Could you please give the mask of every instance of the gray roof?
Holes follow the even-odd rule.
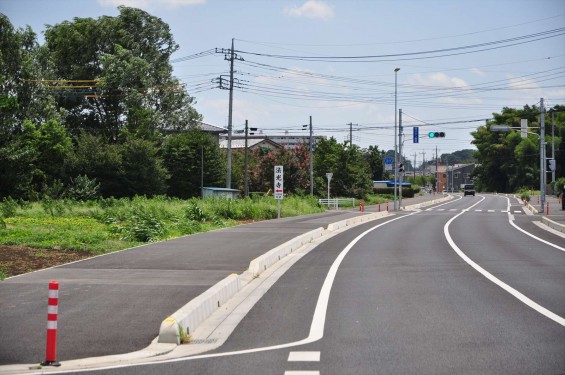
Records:
[[[199,126],[202,131],[214,133],[223,133],[227,132],[227,129],[216,126],[202,122],[199,122]]]

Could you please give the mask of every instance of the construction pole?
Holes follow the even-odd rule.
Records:
[[[227,165],[226,188],[231,189],[231,174],[232,152],[231,146],[232,136],[232,122],[233,100],[234,72],[234,38],[232,38],[232,41],[230,53],[230,76],[229,99],[228,129]]]
[[[312,116],[310,116],[309,119],[309,129],[310,133],[309,142],[310,165],[310,195],[313,196],[314,187],[313,174],[313,133],[312,120]]]

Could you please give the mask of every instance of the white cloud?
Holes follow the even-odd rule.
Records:
[[[477,68],[473,68],[469,71],[474,74],[478,76],[482,77],[486,75],[486,73],[481,70]]]
[[[302,6],[298,6],[288,7],[284,9],[285,14],[295,17],[319,18],[320,19],[326,20],[330,19],[334,17],[334,7],[329,5],[321,0],[307,0]]]
[[[408,80],[410,84],[417,85],[434,86],[444,88],[454,88],[466,90],[468,89],[468,85],[463,79],[456,77],[451,77],[444,73],[435,73],[423,76],[419,74],[411,75]]]
[[[110,7],[116,7],[122,5],[129,7],[133,7],[143,9],[153,8],[161,6],[165,6],[170,8],[174,8],[184,6],[203,4],[207,2],[207,0],[98,0],[98,2],[101,6]]]

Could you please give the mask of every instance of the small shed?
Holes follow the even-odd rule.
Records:
[[[202,190],[202,197],[205,198],[209,197],[228,198],[232,199],[237,197],[240,191],[241,190],[235,189],[226,188],[208,187],[203,187]]]

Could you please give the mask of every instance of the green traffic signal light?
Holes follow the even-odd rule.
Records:
[[[429,138],[441,138],[445,137],[445,132],[429,132],[428,135]]]

